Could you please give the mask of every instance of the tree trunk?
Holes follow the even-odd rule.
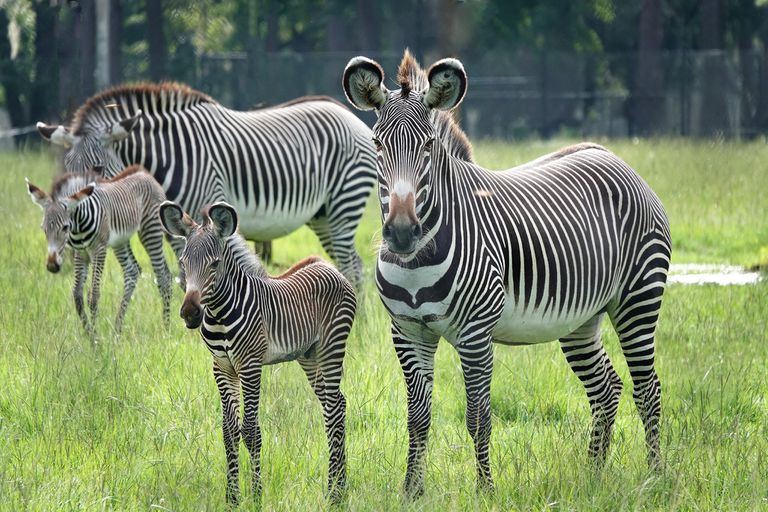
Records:
[[[80,73],[79,104],[95,92],[95,77],[96,43],[95,33],[96,29],[95,6],[95,0],[82,0],[80,3],[80,18],[78,40],[79,38],[81,51],[80,56]]]
[[[109,55],[110,82],[113,84],[119,83],[123,80],[121,51],[123,20],[123,13],[121,0],[111,0],[110,17],[109,23],[110,29],[109,47],[108,51]]]
[[[163,9],[163,0],[146,0],[146,13],[147,35],[149,50],[149,66],[150,78],[154,81],[160,81],[166,78],[167,69],[168,53],[166,41],[164,34]]]
[[[9,22],[6,9],[0,8],[0,83],[4,89],[6,105],[12,127],[22,127],[28,123],[28,119],[22,103],[21,97],[25,88],[25,79],[21,74],[19,68],[11,58],[11,48],[8,36],[8,26]],[[18,142],[18,137],[15,137],[13,141]]]
[[[357,18],[356,22],[358,29],[358,46],[357,50],[363,52],[379,52],[381,45],[380,25],[381,19],[379,3],[368,0],[357,0]]]
[[[731,135],[728,119],[727,95],[729,91],[730,84],[725,62],[725,58],[722,48],[723,39],[720,0],[702,0],[700,13],[701,21],[700,47],[704,50],[711,50],[703,54],[703,58],[701,78],[702,98],[700,113],[700,124],[698,134],[703,136],[724,135]]]
[[[633,124],[637,135],[646,136],[659,134],[662,127],[664,112],[664,84],[662,70],[661,53],[663,34],[662,4],[661,0],[643,0],[641,9],[639,46],[638,50],[633,103]]]
[[[57,115],[58,91],[58,73],[59,69],[57,51],[56,31],[59,7],[52,7],[49,2],[36,2],[32,4],[35,14],[35,81],[31,84],[29,102],[29,119],[34,122],[51,120]]]

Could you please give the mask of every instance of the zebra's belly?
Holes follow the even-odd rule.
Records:
[[[232,199],[231,203],[239,213],[239,226],[241,234],[248,240],[270,240],[287,235],[304,225],[314,216],[321,207],[322,203],[306,205],[301,205],[297,208],[284,211],[251,204],[247,206],[243,200]]]
[[[115,247],[124,245],[129,242],[134,233],[138,230],[136,229],[130,229],[132,230],[120,231],[111,231],[109,235],[108,244],[109,247]]]
[[[527,309],[514,301],[514,297],[508,295],[499,321],[493,331],[493,340],[498,343],[511,345],[534,344],[553,341],[573,332],[595,315],[598,311],[581,311],[568,314],[556,314],[551,312],[546,312],[542,309]]]

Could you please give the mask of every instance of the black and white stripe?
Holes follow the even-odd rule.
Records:
[[[370,142],[371,130],[346,108],[330,98],[308,97],[274,107],[248,112],[229,110],[205,95],[178,84],[146,85],[114,88],[91,98],[76,114],[71,128],[39,126],[40,134],[52,141],[71,147],[65,156],[66,171],[80,172],[96,165],[104,166],[106,175],[112,175],[130,163],[143,164],[162,186],[168,197],[196,216],[203,205],[226,200],[241,214],[241,231],[246,238],[254,240],[271,240],[285,235],[307,223],[317,235],[324,248],[351,282],[360,283],[361,262],[354,248],[354,235],[375,180],[374,155]]]
[[[58,273],[65,248],[70,246],[74,251],[74,269],[75,279],[73,293],[76,310],[85,328],[93,334],[100,295],[101,281],[107,249],[112,248],[124,274],[124,291],[114,326],[119,333],[141,270],[130,246],[130,238],[137,233],[151,261],[163,303],[163,320],[167,327],[169,320],[171,285],[171,277],[163,251],[163,234],[158,215],[159,206],[165,199],[163,190],[147,171],[138,166],[130,166],[113,178],[106,180],[94,173],[80,174],[66,174],[56,179],[50,195],[28,182],[28,190],[33,200],[44,209],[43,229],[48,241],[48,270]],[[91,316],[89,320],[84,307],[83,290],[88,271],[92,264],[92,271],[89,301]]]
[[[423,492],[424,458],[430,421],[434,355],[440,336],[449,341],[459,352],[467,393],[466,424],[475,443],[479,486],[492,486],[488,449],[491,428],[490,391],[494,342],[511,345],[539,343],[559,339],[567,361],[586,388],[594,419],[588,454],[600,464],[606,456],[622,384],[600,341],[601,318],[607,313],[618,334],[634,385],[634,398],[645,426],[649,460],[655,466],[659,461],[660,384],[654,368],[654,336],[671,253],[670,231],[663,206],[645,182],[624,162],[602,147],[588,143],[570,147],[509,171],[493,172],[458,158],[448,150],[430,112],[451,109],[462,100],[467,78],[459,61],[445,58],[430,68],[427,89],[414,89],[401,80],[402,89],[390,92],[382,86],[383,73],[377,63],[359,56],[351,61],[344,74],[345,92],[352,103],[363,109],[376,109],[379,118],[373,130],[378,148],[378,170],[384,239],[377,262],[376,281],[381,298],[392,319],[392,335],[408,388],[409,451],[406,490],[413,495]],[[399,75],[423,73],[407,54]]]
[[[186,274],[186,292],[180,313],[189,328],[201,328],[201,335],[213,357],[214,376],[221,396],[223,416],[222,428],[227,462],[227,498],[230,503],[238,500],[238,448],[241,435],[251,455],[253,492],[260,494],[260,460],[261,434],[258,419],[262,365],[298,360],[323,408],[329,451],[328,489],[333,500],[339,500],[346,485],[345,427],[345,399],[340,389],[346,342],[354,319],[356,305],[354,289],[339,271],[319,258],[307,258],[276,278],[270,277],[236,231],[238,216],[233,207],[225,203],[216,203],[203,212],[203,225],[197,225],[176,203],[166,202],[159,213],[168,234],[187,240],[179,262]],[[244,409],[242,426],[239,421],[240,385],[243,393]]]

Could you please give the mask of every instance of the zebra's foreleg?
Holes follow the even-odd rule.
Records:
[[[90,331],[88,317],[85,310],[83,292],[88,270],[89,262],[86,252],[81,251],[73,251],[74,255],[74,278],[73,295],[76,311],[85,330]]]
[[[91,316],[90,333],[92,339],[95,335],[97,319],[98,304],[100,299],[100,293],[101,279],[103,272],[107,248],[106,246],[97,247],[90,255],[90,259],[92,264],[91,287],[89,298],[89,304]]]
[[[483,333],[475,336],[463,339],[457,348],[461,363],[466,389],[466,426],[474,442],[477,466],[478,490],[493,490],[493,483],[489,461],[489,448],[491,433],[490,389],[493,366],[493,349],[490,335]]]
[[[431,422],[432,393],[434,369],[434,356],[439,339],[432,337],[428,340],[416,341],[406,338],[393,324],[392,333],[395,349],[404,374],[407,391],[409,447],[407,459],[407,467],[404,486],[405,493],[411,497],[421,496],[424,492],[425,455],[428,441],[428,432]]]
[[[124,276],[124,291],[115,322],[115,331],[120,334],[124,319],[131,298],[136,286],[141,270],[128,243],[114,249],[115,255],[122,268]]]
[[[603,314],[598,314],[571,334],[560,339],[560,346],[572,370],[584,385],[592,413],[592,431],[588,451],[590,458],[599,468],[603,465],[610,446],[613,426],[617,412],[623,385],[604,349],[600,331]]]
[[[151,262],[157,283],[161,298],[163,307],[163,320],[165,328],[168,329],[170,325],[170,302],[172,293],[171,284],[171,275],[163,252],[162,233],[156,225],[142,230],[139,234],[141,242],[147,252]]]
[[[239,473],[238,458],[238,450],[240,437],[239,420],[239,378],[228,361],[222,362],[214,357],[213,371],[215,380],[221,397],[222,413],[222,432],[227,464],[227,476],[226,499],[229,504],[237,504],[239,500],[239,490],[238,477]]]
[[[243,389],[244,411],[242,429],[242,436],[250,455],[252,475],[251,484],[252,493],[255,498],[260,497],[262,489],[261,480],[260,453],[262,441],[258,416],[260,396],[262,366],[260,362],[255,362],[242,368],[240,372],[240,377]]]

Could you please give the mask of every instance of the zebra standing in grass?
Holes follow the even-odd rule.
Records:
[[[354,319],[356,305],[354,289],[339,271],[315,256],[301,261],[277,278],[269,277],[256,256],[248,250],[241,236],[237,235],[238,216],[234,208],[226,203],[216,203],[203,212],[203,225],[197,225],[176,203],[166,202],[161,206],[160,217],[167,234],[187,240],[179,262],[186,274],[186,291],[180,313],[189,329],[201,327],[201,335],[213,356],[213,372],[221,397],[223,417],[222,427],[227,463],[227,502],[238,502],[238,447],[241,434],[251,456],[253,493],[261,495],[260,467],[261,433],[258,420],[262,365],[298,360],[323,408],[329,451],[328,487],[333,501],[338,501],[346,484],[345,427],[345,398],[340,389],[346,341]],[[239,424],[240,392],[241,384],[244,402],[243,423]]]
[[[460,103],[466,91],[467,77],[459,60],[445,59],[434,64],[426,75],[407,52],[398,73],[399,90],[389,91],[383,86],[383,71],[377,63],[361,56],[351,60],[343,73],[343,86],[349,101],[360,109],[377,111],[378,120],[373,130],[377,153],[384,240],[377,259],[376,280],[382,300],[392,319],[392,337],[407,385],[409,446],[405,488],[410,495],[422,494],[427,436],[430,425],[434,354],[441,335],[459,351],[467,395],[466,424],[475,445],[479,487],[492,487],[488,445],[491,433],[490,388],[493,360],[492,341],[510,345],[531,344],[558,339],[569,365],[585,386],[594,418],[588,454],[600,465],[606,457],[622,385],[601,343],[600,326],[606,312],[617,331],[634,385],[634,399],[645,427],[649,463],[659,464],[660,383],[654,368],[654,338],[671,252],[669,226],[663,207],[648,185],[622,160],[598,145],[586,144],[570,147],[510,171],[492,172],[448,154],[438,123],[453,122],[446,113]],[[446,111],[445,115],[429,118],[433,111]]]
[[[74,249],[74,267],[75,279],[73,293],[76,310],[84,327],[93,335],[100,293],[101,278],[108,246],[112,248],[124,272],[124,291],[115,322],[115,331],[120,332],[126,311],[141,271],[130,246],[130,239],[136,231],[152,263],[163,305],[163,318],[165,325],[169,324],[171,277],[163,252],[163,234],[158,215],[159,206],[165,199],[164,192],[151,175],[139,166],[131,166],[113,178],[106,181],[95,173],[61,175],[54,183],[50,196],[27,180],[27,187],[32,200],[44,210],[43,228],[48,242],[48,271],[55,273],[59,271],[65,247],[70,246]],[[89,303],[91,315],[90,322],[84,308],[83,291],[89,265],[93,265]]]
[[[248,239],[265,241],[283,236],[306,224],[316,233],[322,245],[351,282],[360,284],[361,263],[354,247],[354,235],[375,180],[375,154],[370,144],[371,130],[344,106],[327,97],[305,97],[274,107],[248,112],[227,109],[208,96],[179,84],[168,83],[159,85],[145,84],[113,88],[90,98],[76,113],[70,128],[38,124],[39,133],[46,139],[69,148],[63,161],[67,171],[82,172],[96,165],[104,166],[106,176],[112,176],[129,164],[143,164],[163,187],[168,198],[195,215],[204,204],[226,200],[241,213],[241,232]]]

